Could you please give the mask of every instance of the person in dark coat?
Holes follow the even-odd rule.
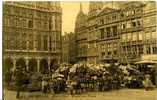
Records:
[[[18,66],[15,72],[15,83],[17,91],[16,98],[20,98],[20,92],[24,89],[24,85],[28,83],[28,79],[27,81],[28,78],[23,68],[19,67]]]
[[[5,74],[5,81],[7,84],[7,86],[10,86],[10,82],[12,81],[12,72],[11,71],[7,71]]]

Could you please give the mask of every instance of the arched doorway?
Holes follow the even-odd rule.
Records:
[[[55,71],[58,67],[58,64],[57,59],[51,59],[50,64],[50,70],[53,71],[51,70]]]
[[[46,59],[42,59],[40,62],[40,72],[43,74],[49,73],[48,63]]]
[[[28,65],[28,71],[35,72],[37,72],[37,63],[36,59],[30,59]]]
[[[17,60],[16,64],[16,68],[21,68],[25,70],[26,70],[26,68],[25,59],[23,58],[21,58]]]
[[[13,67],[13,60],[10,58],[6,58],[3,63],[3,71],[4,73],[8,71],[12,71],[11,70]]]

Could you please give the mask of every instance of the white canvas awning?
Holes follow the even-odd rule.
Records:
[[[134,64],[157,64],[157,61],[155,61],[143,60],[144,61],[139,61]]]

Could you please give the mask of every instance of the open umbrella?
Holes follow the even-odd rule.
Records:
[[[64,78],[64,75],[56,73],[52,75],[52,79],[57,78]]]

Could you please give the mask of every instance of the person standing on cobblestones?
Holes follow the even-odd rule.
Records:
[[[24,82],[25,82],[25,76],[24,69],[20,66],[19,65],[15,71],[15,75],[16,87],[17,92],[16,97],[16,98],[20,98],[20,92],[22,91]]]

